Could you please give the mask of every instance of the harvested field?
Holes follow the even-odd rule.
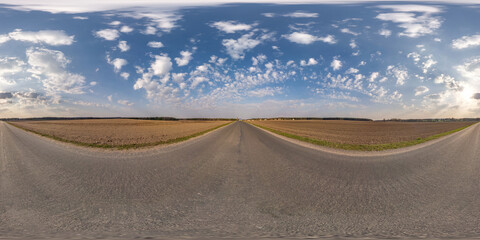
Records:
[[[57,139],[89,146],[110,147],[138,147],[178,141],[187,139],[188,137],[220,126],[230,122],[228,121],[210,121],[190,120],[170,121],[148,120],[120,119],[90,119],[86,120],[59,120],[37,121],[26,121],[12,122],[12,124],[27,130]]]
[[[275,130],[285,133],[308,138],[335,143],[359,145],[387,144],[412,141],[425,138],[450,131],[473,124],[475,122],[386,122],[380,121],[376,122],[370,121],[354,121],[332,120],[267,120],[263,121],[258,120],[254,121],[249,121],[250,123]]]

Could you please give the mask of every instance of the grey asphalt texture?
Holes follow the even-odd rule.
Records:
[[[0,121],[0,239],[47,238],[65,239],[70,238],[157,238],[162,239],[177,238],[229,238],[242,239],[246,238],[313,237],[356,238],[470,238],[480,236],[480,125],[478,124],[424,146],[384,155],[350,155],[321,151],[292,143],[243,122],[236,122],[200,137],[176,145],[136,151],[112,151],[84,148],[54,141],[16,128]]]

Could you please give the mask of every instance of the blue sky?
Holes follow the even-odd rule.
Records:
[[[120,1],[96,5],[88,1],[63,3],[54,1],[39,2],[25,0],[12,2],[0,0],[0,117],[83,116],[162,116],[185,117],[241,117],[308,116],[321,117],[344,116],[352,117],[387,118],[480,117],[480,6],[470,2],[459,3],[385,2],[352,1],[344,4],[322,2],[299,4],[260,2],[221,4],[217,2],[184,2],[174,5],[152,1],[146,1],[133,5]]]

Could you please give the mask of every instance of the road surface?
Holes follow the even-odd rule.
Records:
[[[58,142],[32,134],[0,122],[0,238],[63,238],[83,236],[100,238],[169,237],[275,237],[413,237],[480,237],[480,124],[475,125],[424,147],[383,156],[351,156],[320,151],[289,142],[243,122],[236,122],[201,137],[176,145],[139,151],[109,151],[84,148]]]

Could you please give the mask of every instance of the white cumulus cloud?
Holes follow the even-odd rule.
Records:
[[[342,66],[342,62],[336,58],[334,58],[331,63],[330,66],[331,66],[334,71],[335,69],[335,71],[340,69]]]
[[[160,48],[164,47],[164,44],[162,42],[154,41],[150,41],[152,42],[148,42],[147,45],[148,46],[152,48]]]
[[[304,60],[301,60],[300,63],[301,66],[312,66],[318,64],[318,61],[313,58],[309,58],[308,62]]]
[[[234,33],[238,31],[246,31],[251,29],[252,27],[252,25],[250,25],[242,23],[238,23],[234,21],[217,21],[219,22],[214,22],[211,26],[216,28],[221,31],[228,33]]]
[[[125,33],[129,33],[133,31],[134,29],[128,26],[122,26],[120,30],[120,32]]]
[[[480,34],[476,35],[468,36],[466,36],[456,39],[452,41],[452,47],[456,49],[462,49],[472,47],[480,46]]]
[[[153,70],[153,74],[159,76],[163,76],[165,75],[171,70],[172,66],[171,58],[165,55],[159,55],[155,56],[155,61],[152,63],[151,68]]]
[[[193,59],[192,54],[192,52],[188,51],[181,51],[180,53],[181,57],[176,57],[175,60],[178,66],[184,66],[188,65],[191,60]]]
[[[379,76],[379,72],[372,72],[369,78],[369,82],[374,82],[378,77]]]
[[[60,30],[43,30],[35,32],[33,31],[22,31],[21,29],[17,29],[14,31],[9,33],[8,36],[10,40],[14,40],[19,41],[35,43],[44,43],[50,45],[56,46],[61,45],[71,45],[74,41],[74,36],[68,36],[64,31]],[[0,36],[0,43],[7,40],[4,34],[3,40]]]
[[[295,43],[307,45],[317,41],[320,41],[331,44],[337,43],[335,39],[332,35],[328,35],[324,37],[319,37],[303,32],[294,32],[288,35],[284,35],[282,36],[290,41]]]
[[[122,24],[122,22],[118,21],[113,21],[108,24],[112,26],[117,26]]]
[[[243,59],[245,51],[247,51],[254,48],[261,43],[264,38],[264,37],[259,38],[261,39],[256,38],[252,38],[254,33],[253,32],[244,35],[238,39],[224,39],[222,42],[223,46],[226,47],[226,50],[229,55],[234,59]]]
[[[119,37],[119,33],[118,30],[114,29],[104,29],[102,30],[96,31],[94,35],[99,38],[102,38],[106,40],[111,41],[115,40]]]
[[[114,58],[116,59],[110,60],[112,61],[108,60],[108,63],[114,66],[114,70],[115,72],[119,72],[122,68],[124,66],[128,64],[127,60],[119,58]]]
[[[137,66],[137,73],[142,75],[142,77],[137,79],[136,83],[134,85],[134,89],[137,90],[144,88],[147,94],[147,98],[154,101],[158,101],[175,98],[174,97],[176,91],[175,88],[167,85],[169,81],[170,77],[170,71],[172,68],[172,64],[171,59],[168,55],[165,54],[161,55],[154,55],[155,60],[151,64],[147,71]]]
[[[59,93],[82,94],[85,87],[85,79],[82,75],[71,73],[66,70],[66,66],[70,62],[61,51],[47,49],[45,48],[29,48],[26,52],[28,63],[31,67],[27,70],[32,73],[34,77],[41,81],[47,93],[54,95]]]

